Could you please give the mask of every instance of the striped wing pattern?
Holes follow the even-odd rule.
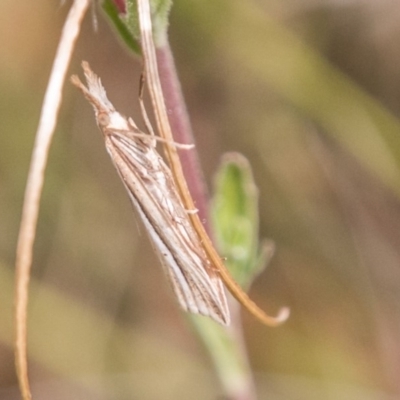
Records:
[[[104,135],[106,148],[136,210],[141,218],[181,307],[187,311],[207,316],[224,325],[229,324],[229,312],[222,282],[207,257],[197,234],[191,224],[187,210],[185,210],[179,195],[170,170],[156,150],[156,138],[140,131],[131,119],[127,119],[117,112],[108,98],[99,78],[90,69],[85,62],[84,69],[88,87],[84,86],[76,76],[72,78],[74,84],[79,87],[93,106],[98,124]]]

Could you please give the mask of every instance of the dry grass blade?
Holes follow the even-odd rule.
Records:
[[[167,141],[172,143],[174,141],[169,122],[158,72],[155,48],[153,39],[151,17],[149,0],[138,0],[138,11],[141,35],[141,42],[147,80],[156,119],[159,134]],[[189,216],[198,235],[210,260],[228,289],[237,300],[252,314],[263,323],[269,326],[277,326],[286,320],[289,315],[289,308],[282,308],[276,318],[265,314],[247,295],[232,278],[229,272],[225,267],[206,232],[200,220],[196,214],[191,214]],[[173,146],[166,145],[166,152],[175,181],[186,209],[195,209],[194,203],[188,190],[177,151]]]
[[[15,318],[16,329],[15,350],[16,367],[21,393],[24,400],[32,399],[28,378],[27,361],[27,320],[28,290],[34,240],[35,236],[41,195],[44,179],[44,174],[50,145],[56,123],[61,101],[62,90],[71,56],[80,28],[81,22],[90,3],[90,0],[75,0],[66,19],[53,66],[43,105],[35,142],[26,188],[16,255]]]

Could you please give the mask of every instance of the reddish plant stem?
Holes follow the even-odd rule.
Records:
[[[175,141],[179,143],[194,143],[194,138],[184,100],[171,50],[168,41],[164,46],[156,49],[157,61],[160,79],[168,114],[169,120]],[[211,230],[208,221],[208,195],[202,171],[200,167],[200,162],[196,151],[190,150],[180,150],[179,155],[189,190],[198,210],[199,217],[205,227],[206,231],[210,236]]]

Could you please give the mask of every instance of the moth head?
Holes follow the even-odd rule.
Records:
[[[107,128],[110,123],[110,118],[109,113],[101,111],[97,113],[97,120],[99,127],[103,128]]]
[[[111,130],[118,131],[125,130],[129,130],[129,126],[126,118],[116,111],[111,111],[101,110],[96,113],[96,117],[98,125],[102,130],[113,131]]]

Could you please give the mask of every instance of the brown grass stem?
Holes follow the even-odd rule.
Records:
[[[44,180],[44,175],[51,141],[53,136],[62,99],[62,91],[74,46],[80,30],[82,20],[90,3],[90,0],[75,0],[65,22],[54,61],[42,108],[34,146],[25,193],[16,253],[15,311],[15,356],[17,375],[21,393],[24,400],[32,399],[28,376],[27,355],[27,314],[29,281],[32,262],[33,246],[35,238],[41,196]]]

